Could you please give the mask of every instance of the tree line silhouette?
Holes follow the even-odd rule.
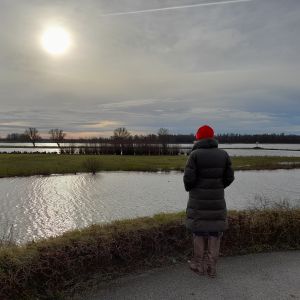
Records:
[[[39,132],[36,128],[29,128],[24,131],[24,133],[13,133],[7,134],[6,138],[0,139],[1,141],[22,142],[30,142],[34,143],[39,142],[50,142],[61,143],[65,141],[78,143],[85,142],[110,142],[115,139],[124,139],[140,142],[157,142],[161,141],[162,137],[170,143],[175,144],[193,143],[195,139],[195,135],[191,133],[189,134],[170,134],[168,129],[164,128],[160,128],[156,134],[138,135],[132,135],[125,127],[114,129],[113,137],[100,137],[71,139],[71,138],[66,139],[66,133],[61,129],[50,129],[48,133],[50,138],[42,138]],[[217,134],[216,137],[219,143],[257,143],[255,142],[264,143],[300,143],[300,135],[280,133],[280,134],[273,133],[253,134],[225,133],[223,134]]]
[[[31,142],[35,148],[37,142],[52,142],[57,144],[61,154],[108,154],[131,155],[178,155],[182,150],[181,144],[192,144],[195,139],[194,134],[170,134],[169,130],[165,128],[160,128],[156,134],[138,135],[133,135],[124,127],[119,127],[114,130],[112,136],[108,137],[70,139],[66,139],[66,133],[61,129],[55,128],[48,131],[49,138],[42,138],[39,132],[36,128],[28,128],[21,134],[15,133],[8,134],[2,141],[15,142]],[[300,135],[287,135],[283,133],[279,134],[240,134],[230,133],[228,134],[220,134],[216,135],[216,139],[221,143],[287,143],[300,143]]]

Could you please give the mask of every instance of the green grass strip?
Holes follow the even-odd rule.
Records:
[[[0,177],[41,175],[75,173],[80,172],[91,172],[94,167],[96,171],[149,171],[153,172],[158,171],[169,171],[174,170],[183,171],[187,158],[186,156],[128,156],[106,155],[66,155],[44,154],[0,154]],[[258,170],[281,169],[300,168],[300,157],[232,157],[234,170]]]

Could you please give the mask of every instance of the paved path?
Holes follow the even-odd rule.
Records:
[[[197,275],[189,270],[186,264],[181,264],[151,271],[138,275],[125,277],[100,286],[89,292],[80,296],[72,298],[75,300],[111,300],[132,300],[153,299],[161,300],[198,299],[213,300],[226,299],[230,300],[257,299],[269,300],[300,299],[300,251],[287,251],[285,252],[278,252],[246,255],[242,256],[228,257],[220,258],[218,266],[218,277],[214,279]]]

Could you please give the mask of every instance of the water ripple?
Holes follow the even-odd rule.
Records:
[[[173,212],[185,209],[188,195],[183,188],[182,173],[174,173],[112,172],[104,172],[94,175],[86,174],[70,175],[38,176],[18,178],[6,178],[0,179],[0,188],[2,192],[0,196],[0,236],[7,231],[8,224],[13,224],[16,241],[21,243],[33,239],[58,235],[68,230],[85,227],[93,223],[101,223],[119,219],[150,215],[161,212]],[[247,208],[256,197],[264,197],[277,200],[288,199],[296,205],[300,204],[299,194],[300,170],[278,170],[274,171],[250,171],[236,172],[236,179],[233,185],[226,189],[226,200],[228,209],[240,209]]]

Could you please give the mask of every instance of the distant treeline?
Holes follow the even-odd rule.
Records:
[[[85,145],[76,146],[76,144],[65,147],[60,147],[60,154],[68,154],[91,155],[102,155],[106,154],[127,155],[173,155],[184,154],[184,151],[180,150],[177,145],[170,145],[163,143],[159,144],[147,142],[139,142],[139,143],[131,141],[111,141],[107,143],[105,142],[98,142],[92,142],[83,144]]]
[[[279,134],[239,134],[232,133],[228,134],[222,134],[216,135],[217,140],[221,143],[284,143],[289,144],[296,143],[300,143],[300,135],[293,135],[291,134],[287,135],[283,133]],[[149,144],[147,143],[178,144],[192,143],[195,139],[194,134],[150,134],[146,135],[132,135],[124,136],[121,138],[123,142],[125,141],[135,143],[142,143]],[[71,143],[111,143],[112,141],[116,142],[116,138],[117,137],[113,136],[108,138],[100,137],[96,138],[64,139],[60,142]],[[3,142],[24,142],[29,141],[28,137],[24,134],[11,133],[13,134],[8,134],[6,138],[0,139]],[[37,141],[42,142],[53,142],[53,139],[45,139],[41,138]]]

